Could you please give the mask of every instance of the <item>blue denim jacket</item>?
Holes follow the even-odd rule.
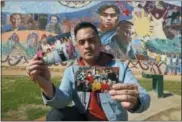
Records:
[[[69,104],[72,100],[72,104],[76,106],[81,113],[83,113],[87,110],[89,102],[90,94],[89,92],[77,92],[75,88],[74,77],[74,72],[78,69],[78,65],[72,65],[65,70],[63,78],[59,88],[55,88],[55,93],[54,97],[50,100],[46,99],[46,98],[42,93],[42,96],[44,103],[52,107],[59,109],[63,108]],[[106,66],[114,67],[118,67],[120,68],[119,77],[119,82],[122,83],[132,84],[136,84],[138,85],[139,93],[140,106],[134,111],[130,111],[130,112],[135,113],[140,113],[146,110],[147,110],[150,105],[150,97],[147,93],[144,88],[142,88],[138,82],[132,74],[131,70],[129,69],[127,65],[121,62],[117,61],[114,61],[109,64]],[[113,100],[111,98],[109,94],[107,93],[99,93],[100,103],[101,101],[101,106],[105,113],[109,121],[124,121],[128,120],[128,116],[127,112],[121,105],[119,101]]]

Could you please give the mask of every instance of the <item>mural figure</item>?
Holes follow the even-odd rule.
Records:
[[[2,28],[2,32],[6,32],[13,31],[22,30],[26,29],[21,25],[22,23],[21,24],[22,20],[22,15],[19,13],[15,13],[11,15],[10,18],[11,25],[10,25],[6,28]]]
[[[46,31],[53,33],[60,34],[61,33],[61,29],[59,23],[58,24],[59,20],[59,17],[55,15],[52,15],[50,18],[50,24],[49,22],[46,26]]]
[[[174,11],[171,13],[172,14],[167,17],[171,19],[170,23],[171,25],[175,23],[180,23],[179,19],[180,21],[180,13],[177,7],[174,7]]]
[[[128,21],[127,21],[123,20],[125,21],[120,21],[117,28],[116,33],[113,37],[112,40],[112,42],[108,44],[108,45],[113,52],[112,53],[116,55],[114,56],[120,59],[125,59],[129,58],[132,59],[136,59],[136,51],[133,47],[132,43],[132,39],[133,39],[135,35],[135,31],[132,23]]]
[[[164,16],[166,16],[167,11],[168,13],[168,8],[161,17],[160,17],[159,13],[155,13],[155,16],[151,15],[153,22],[153,36],[151,37],[156,38],[163,39],[167,39],[165,34],[163,30],[163,28]]]
[[[110,5],[107,4],[102,6],[98,9],[98,12],[100,16],[100,27],[99,29],[101,33],[100,34],[101,41],[103,45],[105,45],[111,42],[111,39],[113,35],[114,35],[116,31],[116,27],[119,21],[120,10],[117,6],[112,4]]]

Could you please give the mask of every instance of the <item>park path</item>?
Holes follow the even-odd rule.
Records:
[[[2,68],[2,75],[23,75],[27,76],[27,74],[25,68],[17,68],[19,69],[15,68]],[[51,76],[54,77],[61,77],[63,75],[64,69],[65,68],[61,68],[57,69],[51,68]],[[180,82],[181,80],[181,75],[174,75],[176,76],[172,75],[164,75],[164,80],[172,81],[176,81]],[[141,79],[142,77],[140,72],[134,71],[133,73],[137,79]]]
[[[151,98],[151,102],[150,106],[148,110],[142,113],[137,114],[139,113],[133,114],[129,113],[129,120],[148,120],[153,121],[168,120],[174,121],[174,120],[178,121],[181,120],[181,96],[175,95],[165,91],[164,93],[164,97],[162,98],[157,98],[156,93],[152,91],[148,93],[149,94]]]

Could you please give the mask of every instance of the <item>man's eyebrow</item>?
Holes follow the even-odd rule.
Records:
[[[106,12],[102,12],[102,14],[116,14],[118,13],[110,12],[112,13]]]
[[[95,36],[91,36],[93,37],[89,37],[84,39],[77,40],[80,41],[85,40],[93,38],[97,38]]]

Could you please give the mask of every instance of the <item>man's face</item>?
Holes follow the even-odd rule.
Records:
[[[118,18],[119,18],[116,12],[113,8],[108,8],[104,10],[101,14],[100,19],[100,23],[101,27],[105,28],[107,30],[113,29],[115,26],[116,28],[116,26],[118,22]]]
[[[18,28],[20,26],[21,22],[21,16],[18,14],[16,14],[12,16],[11,21],[12,24],[14,28]]]
[[[135,35],[135,30],[133,26],[134,25],[127,24],[125,25],[119,26],[117,35],[121,38],[122,41],[127,41],[125,42],[130,43],[134,37]]]
[[[154,9],[155,5],[155,2],[153,0],[152,2],[150,1],[146,6],[148,12],[150,12]]]
[[[51,23],[54,25],[58,23],[58,21],[57,17],[53,16],[51,18]]]
[[[100,53],[100,49],[101,45],[99,37],[97,36],[92,28],[82,28],[84,29],[80,29],[77,33],[76,35],[77,47],[81,56],[84,60],[91,61],[95,60],[99,54]]]

